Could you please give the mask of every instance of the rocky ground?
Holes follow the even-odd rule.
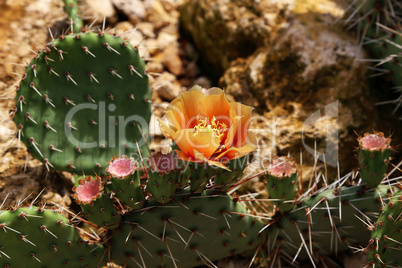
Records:
[[[255,120],[251,123],[259,139],[260,149],[255,154],[256,159],[266,159],[274,155],[293,155],[299,162],[303,154],[303,173],[305,178],[310,178],[314,170],[314,160],[307,148],[314,148],[314,142],[320,152],[333,151],[327,139],[329,133],[328,126],[338,126],[339,145],[339,157],[335,160],[341,164],[342,174],[356,168],[357,161],[353,159],[356,134],[378,129],[402,138],[401,130],[391,114],[393,107],[376,107],[375,102],[392,97],[389,93],[372,92],[365,62],[355,60],[367,57],[352,34],[345,31],[340,20],[347,5],[341,1],[331,0],[309,1],[283,0],[279,1],[163,0],[82,0],[80,6],[85,23],[99,28],[105,16],[109,32],[115,32],[129,39],[132,44],[139,45],[140,52],[147,61],[147,68],[152,77],[154,114],[151,120],[152,149],[156,151],[168,149],[169,142],[162,137],[157,122],[168,103],[182,92],[197,84],[204,87],[219,86],[226,89],[229,98],[255,107]],[[72,187],[71,174],[54,172],[47,173],[42,164],[27,154],[24,145],[18,144],[15,135],[16,128],[9,116],[10,110],[14,105],[15,90],[24,67],[37,50],[50,39],[49,32],[56,34],[68,29],[62,1],[54,0],[0,0],[0,119],[0,201],[6,199],[4,207],[24,199],[31,200],[43,190],[40,201],[49,204],[53,202],[67,206],[71,205],[70,192]],[[345,255],[341,258],[347,267],[358,267],[362,257]],[[219,267],[243,267],[240,260],[220,261]],[[316,124],[306,124],[306,120],[318,111],[324,115]],[[257,191],[261,190],[262,182],[257,179],[246,189]],[[336,107],[336,116],[325,116],[328,107]],[[261,170],[258,166],[248,171],[249,176]],[[335,155],[326,154],[327,158],[334,159]],[[329,165],[329,171],[336,172]]]

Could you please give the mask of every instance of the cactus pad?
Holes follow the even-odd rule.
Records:
[[[88,32],[63,36],[54,40],[41,50],[27,67],[17,92],[14,120],[18,128],[18,135],[34,157],[44,162],[47,168],[53,167],[59,170],[80,173],[91,173],[95,171],[99,174],[104,174],[104,165],[112,156],[137,154],[137,141],[143,157],[147,155],[148,125],[151,113],[151,92],[143,61],[134,47],[119,37],[106,34],[101,31],[97,34]]]
[[[56,211],[42,209],[37,207],[30,207],[6,211],[0,211],[0,267],[30,267],[34,268],[51,267],[96,267],[101,264],[104,252],[103,246],[99,245],[90,245],[81,238],[74,226],[70,226],[67,219]]]
[[[376,223],[374,225],[372,235],[367,248],[369,263],[368,267],[402,267],[402,261],[401,247],[402,241],[402,195],[402,191],[400,190],[394,194],[394,196],[389,200],[388,204],[383,207],[383,211]]]
[[[258,218],[250,216],[244,207],[226,194],[213,195],[206,193],[188,198],[189,192],[179,192],[175,197],[179,202],[172,201],[166,205],[161,205],[153,201],[140,211],[122,217],[124,222],[117,233],[112,233],[110,249],[112,260],[126,267],[137,267],[137,265],[145,267],[192,267],[205,264],[211,267],[211,262],[224,257],[255,249],[261,242],[258,232],[262,229],[263,225]]]

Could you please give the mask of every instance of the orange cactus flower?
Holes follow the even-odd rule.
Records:
[[[166,109],[164,117],[159,120],[161,130],[165,137],[172,139],[180,149],[175,151],[181,160],[195,162],[204,162],[227,169],[224,165],[227,161],[241,157],[257,149],[257,142],[254,133],[249,130],[249,124],[251,113],[253,108],[236,102],[229,103],[225,96],[224,91],[218,88],[205,89],[195,85],[193,88],[174,99]]]

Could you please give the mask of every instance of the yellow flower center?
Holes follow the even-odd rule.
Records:
[[[227,125],[216,120],[214,116],[210,122],[211,123],[208,123],[208,119],[201,119],[197,117],[198,124],[194,127],[194,135],[198,134],[199,133],[212,133],[212,136],[216,137],[221,141],[223,137],[224,133],[227,128]]]

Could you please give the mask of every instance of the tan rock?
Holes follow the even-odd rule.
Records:
[[[200,76],[202,77],[198,77],[194,82],[195,85],[198,85],[204,88],[208,88],[212,87],[212,83],[210,79],[204,76]]]
[[[158,30],[165,26],[170,24],[172,21],[171,17],[168,12],[164,9],[164,7],[161,2],[162,1],[156,0],[148,0],[144,1],[144,3],[148,12],[147,13],[147,21],[152,22],[156,30]]]
[[[182,73],[183,65],[178,53],[179,53],[179,50],[175,44],[174,43],[170,45],[161,53],[163,53],[162,60],[162,64],[172,73],[177,76],[181,74]]]
[[[151,61],[146,64],[146,68],[148,72],[157,73],[162,73],[164,69],[164,67],[162,63],[155,61]]]
[[[144,45],[144,46],[152,56],[160,52],[160,50],[158,46],[157,40],[155,39],[146,39],[143,41]]]
[[[131,23],[136,24],[140,22],[146,15],[146,9],[144,4],[143,1],[137,0],[112,0],[113,5],[122,13],[126,15]]]
[[[159,49],[160,50],[162,51],[163,50],[171,44],[176,42],[178,38],[177,35],[165,32],[160,32],[157,38],[157,45]]]
[[[168,72],[164,72],[159,76],[158,76],[152,84],[153,89],[158,93],[159,97],[167,101],[170,101],[179,96],[181,89],[180,85],[177,83],[176,78],[174,75]]]
[[[111,23],[113,23],[117,22],[117,15],[113,6],[112,1],[113,0],[84,0],[81,7],[82,17],[94,19],[98,18],[98,20],[102,21],[104,17],[105,18]]]
[[[162,136],[162,133],[159,126],[158,118],[161,118],[157,116],[153,114],[152,113],[150,121],[149,126],[150,135],[153,136]]]
[[[156,36],[155,37],[154,25],[152,23],[148,22],[141,22],[137,24],[136,23],[136,27],[145,37],[150,38],[155,38]]]
[[[229,98],[254,107],[261,122],[255,126],[261,144],[259,152],[262,159],[271,156],[292,154],[298,161],[302,149],[304,168],[312,167],[314,162],[311,152],[315,142],[319,152],[326,153],[326,161],[336,166],[338,159],[343,169],[348,171],[358,163],[350,160],[353,156],[354,134],[352,130],[362,132],[375,127],[377,118],[373,102],[369,99],[364,64],[354,59],[364,57],[355,38],[345,33],[339,26],[334,24],[335,18],[322,13],[320,8],[317,13],[306,14],[304,7],[292,0],[275,3],[263,1],[188,0],[181,9],[181,18],[183,26],[192,36],[206,71],[218,77],[222,74],[219,84],[229,94]],[[310,116],[318,115],[315,122],[308,122]],[[331,108],[336,116],[325,117]],[[335,128],[337,136],[335,139],[331,134]],[[341,14],[335,10],[330,14]]]

